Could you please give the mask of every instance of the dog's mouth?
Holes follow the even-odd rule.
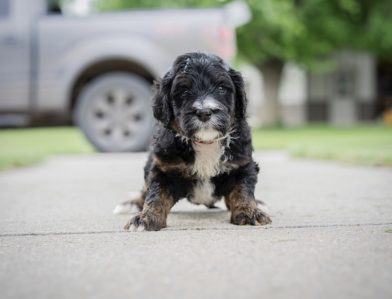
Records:
[[[218,131],[213,129],[208,128],[210,129],[202,129],[197,131],[191,139],[194,144],[206,145],[215,143],[215,142],[219,141],[222,134]]]
[[[196,139],[192,139],[192,141],[194,144],[201,145],[209,145],[214,143],[218,141],[220,139],[210,140],[204,140]]]

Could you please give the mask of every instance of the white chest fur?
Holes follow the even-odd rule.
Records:
[[[199,181],[195,186],[193,190],[193,195],[191,198],[191,202],[198,204],[212,205],[215,201],[214,196],[213,198],[214,187],[212,183],[208,180],[203,180],[205,181]]]
[[[223,153],[223,148],[220,142],[215,142],[211,144],[193,144],[195,152],[195,161],[193,165],[192,172],[193,174],[198,176],[200,179],[205,180],[210,178],[216,175],[220,172],[220,160]]]
[[[213,197],[214,187],[212,183],[210,182],[210,178],[216,175],[220,172],[221,164],[221,157],[223,153],[223,148],[220,142],[215,142],[211,144],[194,144],[195,156],[195,161],[192,170],[193,174],[199,177],[199,180],[195,186],[193,191],[193,195],[191,199],[192,202],[199,204],[211,205],[216,201]]]

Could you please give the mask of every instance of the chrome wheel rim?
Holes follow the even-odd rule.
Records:
[[[149,96],[131,89],[124,84],[120,84],[109,88],[104,88],[93,96],[89,108],[87,112],[88,122],[91,129],[94,134],[96,141],[105,147],[109,147],[118,151],[125,150],[132,144],[137,135],[144,134],[148,134],[148,129],[151,125],[152,120],[150,114],[147,110],[150,106],[145,104],[150,101]]]

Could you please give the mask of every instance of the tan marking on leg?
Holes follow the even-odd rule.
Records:
[[[244,191],[243,187],[240,185],[233,189],[227,197],[225,197],[225,202],[231,212],[231,223],[238,225],[262,225],[271,223],[271,219],[266,213],[261,210],[257,208],[257,204],[256,200],[249,195]]]
[[[188,171],[188,165],[182,162],[180,163],[171,163],[165,162],[156,157],[154,157],[153,160],[154,165],[163,172],[165,173],[170,172],[178,172],[183,174],[184,176],[187,175]]]
[[[132,225],[138,230],[141,228],[141,230],[154,230],[156,231],[166,227],[167,226],[166,221],[168,214],[174,203],[172,196],[165,190],[161,190],[159,198],[150,202],[145,202],[143,209],[140,213],[131,219],[124,227],[125,230],[129,230]]]

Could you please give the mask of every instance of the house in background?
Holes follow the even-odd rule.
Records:
[[[336,68],[333,72],[325,74],[318,74],[310,73],[308,76],[308,89],[306,105],[306,113],[308,121],[322,121],[331,122],[335,124],[351,124],[362,121],[372,121],[375,117],[377,92],[376,83],[376,61],[371,55],[362,53],[345,52],[335,55],[333,59],[336,64]]]
[[[314,122],[322,122],[340,125],[348,125],[363,122],[373,121],[380,117],[383,112],[391,106],[392,98],[392,69],[388,64],[379,62],[371,55],[366,53],[345,51],[335,54],[332,59],[335,66],[331,72],[308,72],[293,64],[289,63],[285,65],[279,91],[279,119],[284,126],[296,126]],[[249,87],[254,86],[248,90],[250,102],[249,107],[250,120],[252,124],[256,126],[264,124],[262,114],[264,100],[262,86],[254,71],[246,68],[242,70],[246,79],[250,79]],[[257,91],[253,87],[258,84]]]

